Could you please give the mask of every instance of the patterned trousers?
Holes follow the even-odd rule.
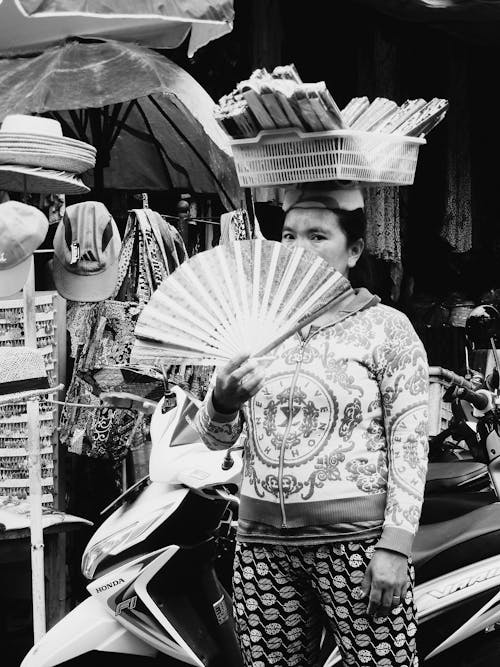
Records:
[[[233,597],[235,621],[245,667],[312,667],[319,664],[321,635],[325,624],[329,625],[342,655],[343,664],[364,667],[418,667],[415,644],[416,624],[413,598],[414,570],[409,562],[408,575],[411,585],[403,601],[386,617],[370,617],[367,613],[367,598],[362,597],[361,584],[368,564],[374,552],[375,538],[361,542],[345,542],[306,547],[237,543],[233,581]]]

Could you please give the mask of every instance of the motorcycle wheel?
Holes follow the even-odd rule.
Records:
[[[498,667],[500,664],[500,629],[487,633],[482,633],[461,644],[452,651],[447,651],[433,659],[424,663],[430,667],[459,667]]]

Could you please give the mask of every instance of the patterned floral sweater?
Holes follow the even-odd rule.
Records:
[[[365,290],[361,290],[347,310],[338,313],[336,322],[310,331],[306,338],[296,335],[283,342],[275,351],[276,357],[268,368],[265,386],[238,414],[226,415],[215,412],[209,392],[197,416],[197,427],[206,445],[213,449],[227,448],[236,441],[245,428],[246,434],[238,539],[249,542],[312,544],[343,539],[362,539],[379,536],[378,546],[408,555],[418,526],[427,470],[427,447],[428,369],[425,350],[405,314],[380,303]]]

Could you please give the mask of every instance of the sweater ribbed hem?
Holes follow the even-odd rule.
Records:
[[[246,522],[240,519],[236,536],[237,542],[250,543],[271,544],[275,545],[284,544],[292,546],[315,546],[330,543],[365,541],[371,539],[379,540],[382,530],[382,522],[364,522],[356,524],[342,524],[315,526],[311,526],[295,529],[282,529],[272,528],[258,524]]]
[[[324,542],[349,540],[354,541],[369,538],[380,535],[380,528],[375,526],[361,531],[356,536],[356,531],[332,531],[332,526],[349,523],[353,524],[372,521],[382,521],[384,517],[386,498],[385,492],[365,497],[342,498],[324,501],[299,503],[285,503],[286,526],[283,522],[280,505],[276,502],[257,499],[242,495],[240,501],[239,515],[242,524],[251,523],[262,524],[263,530],[252,534],[240,526],[238,538],[241,541],[274,543],[318,544]],[[375,548],[398,552],[408,557],[411,552],[414,536],[411,532],[395,526],[385,525]],[[310,535],[312,526],[317,534]],[[287,528],[290,532],[287,536]]]
[[[257,499],[242,495],[240,502],[239,516],[244,520],[257,522],[276,528],[296,528],[308,526],[330,525],[351,522],[372,521],[383,520],[386,502],[386,493],[381,493],[368,496],[348,498],[340,498],[315,502],[285,503],[285,522],[283,522],[280,505],[276,502]]]

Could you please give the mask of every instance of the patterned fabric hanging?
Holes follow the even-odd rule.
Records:
[[[237,210],[222,214],[220,220],[221,231],[219,244],[224,244],[239,240],[248,240],[254,238],[264,238],[261,232],[257,219],[255,217],[255,230],[253,234],[251,228],[248,214],[246,210],[242,209]]]
[[[367,189],[365,200],[367,222],[366,247],[369,254],[373,257],[390,263],[392,284],[391,299],[398,300],[402,276],[401,251],[401,214],[399,189],[391,186],[380,186]],[[371,99],[378,96],[386,96],[390,99],[397,99],[396,83],[398,79],[397,62],[397,46],[387,41],[377,28],[373,34],[373,41],[368,40],[358,51],[359,55],[358,71],[359,75],[358,94],[368,95]]]
[[[377,187],[368,189],[365,198],[365,210],[368,223],[366,237],[367,250],[372,256],[385,261],[397,264],[401,263],[400,209],[399,200],[399,189],[392,187]]]
[[[447,191],[446,210],[441,235],[450,245],[455,252],[462,253],[469,251],[472,247],[472,201],[470,116],[468,97],[464,92],[469,89],[467,58],[467,52],[452,43],[450,47],[449,61],[451,69],[449,98],[451,102],[447,122],[448,139],[446,180],[447,184]]]
[[[117,285],[112,299],[92,304],[69,304],[69,324],[75,361],[73,375],[67,394],[67,402],[94,406],[99,404],[95,373],[103,368],[123,366],[129,363],[135,325],[139,313],[165,277],[188,256],[176,230],[151,209],[140,209],[131,211],[124,235],[120,257]],[[66,405],[61,414],[61,441],[68,446],[69,451],[95,457],[105,456],[117,464],[123,458],[133,435],[137,438],[135,427],[139,416],[134,411],[103,409],[92,411],[83,408]],[[191,384],[196,373],[191,369],[190,376]]]
[[[66,314],[66,326],[70,339],[70,356],[74,359],[77,357],[79,349],[89,340],[93,326],[94,327],[97,310],[99,304],[92,302],[77,302],[67,301]]]

